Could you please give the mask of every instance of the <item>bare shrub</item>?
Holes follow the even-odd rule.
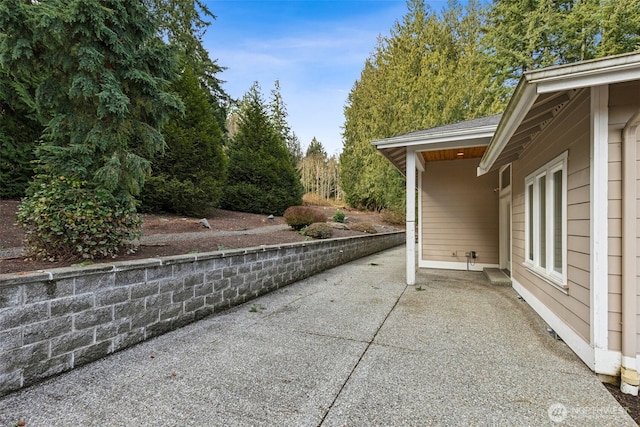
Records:
[[[358,223],[349,226],[350,230],[356,231],[363,232],[371,234],[376,234],[377,230],[372,224],[368,223]]]
[[[305,228],[305,235],[311,237],[315,238],[322,239],[330,238],[333,233],[333,228],[328,224],[324,222],[320,222],[318,223],[314,223]]]
[[[292,206],[285,211],[283,216],[287,224],[295,230],[299,230],[314,223],[323,222],[327,222],[327,216],[322,212],[307,206]]]
[[[405,213],[398,210],[385,209],[381,211],[381,219],[386,223],[394,225],[405,225]]]
[[[333,202],[329,199],[327,199],[318,194],[314,193],[305,193],[302,198],[303,204],[306,206],[332,206]]]

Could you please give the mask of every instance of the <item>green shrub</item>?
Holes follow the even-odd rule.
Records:
[[[403,211],[391,209],[385,209],[381,211],[381,219],[386,223],[394,225],[405,225],[405,214]]]
[[[291,206],[285,210],[284,215],[283,215],[286,222],[289,226],[296,230],[300,230],[314,223],[326,222],[326,215],[322,212],[312,208],[304,206]]]
[[[218,205],[222,190],[213,177],[203,177],[195,183],[190,180],[180,180],[162,175],[148,177],[141,194],[141,212],[166,212],[195,217],[205,217]]]
[[[335,214],[333,216],[333,220],[334,222],[343,223],[345,222],[345,215],[343,211],[337,210]]]
[[[367,223],[359,223],[348,226],[351,230],[356,231],[363,232],[371,234],[375,234],[377,233],[377,229],[371,224]]]
[[[324,239],[331,237],[333,233],[333,228],[329,224],[322,222],[313,223],[306,227],[305,231],[305,235],[313,238]]]
[[[134,252],[131,241],[141,236],[142,222],[134,207],[122,206],[107,190],[90,188],[85,182],[73,181],[63,176],[52,179],[41,175],[35,179],[29,190],[29,195],[23,200],[18,212],[18,222],[25,230],[25,243],[30,255],[36,258],[50,260],[93,259],[101,257],[114,257],[123,252]]]

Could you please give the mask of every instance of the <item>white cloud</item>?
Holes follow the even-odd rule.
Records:
[[[323,143],[328,154],[337,154],[342,150],[341,127],[344,122],[343,109],[349,92],[359,76],[365,61],[376,45],[378,35],[388,33],[394,20],[399,19],[404,12],[404,2],[396,2],[375,14],[363,15],[351,20],[316,21],[310,20],[289,23],[285,31],[279,30],[269,34],[257,34],[241,28],[224,38],[212,39],[211,46],[207,46],[208,37],[204,43],[221,66],[228,67],[219,77],[226,82],[223,87],[233,98],[240,98],[255,81],[259,81],[265,97],[268,97],[275,80],[279,80],[282,94],[289,114],[289,124],[300,139],[304,151],[314,136]]]

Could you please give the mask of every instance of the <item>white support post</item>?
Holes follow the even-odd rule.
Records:
[[[416,152],[407,146],[406,159],[406,281],[407,285],[415,285],[416,281],[416,237],[415,233],[416,219],[416,202],[415,198],[416,186]]]

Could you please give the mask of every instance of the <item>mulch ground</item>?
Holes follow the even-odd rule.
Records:
[[[270,218],[266,215],[220,210],[216,210],[206,217],[211,229],[206,229],[200,222],[201,218],[192,218],[170,214],[162,215],[143,215],[143,236],[149,236],[161,234],[171,235],[189,233],[189,239],[169,238],[157,243],[142,243],[134,254],[125,254],[118,256],[117,261],[122,261],[160,257],[192,253],[201,253],[229,249],[246,248],[264,245],[273,245],[304,241],[308,238],[291,229],[252,234],[216,236],[210,231],[233,231],[237,232],[286,223],[283,217]],[[24,232],[16,223],[16,214],[20,201],[10,200],[1,200],[0,205],[0,250],[23,246]],[[8,259],[0,259],[0,274],[15,273],[70,266],[78,262],[73,260],[52,262],[31,260],[19,257]],[[389,230],[399,229],[383,223],[378,212],[364,212],[342,208],[347,216],[347,223],[351,224],[367,222]],[[359,231],[334,229],[332,238],[365,234]],[[337,208],[329,207],[315,207],[325,212],[330,221]],[[113,258],[94,261],[97,262],[113,262]]]

